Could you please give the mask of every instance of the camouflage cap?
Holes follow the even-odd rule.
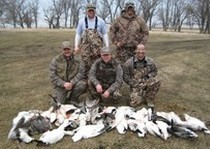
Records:
[[[94,4],[87,4],[86,8],[88,12],[90,10],[95,10],[96,8]]]
[[[112,52],[112,50],[108,47],[102,47],[100,51],[101,54],[111,54]]]
[[[64,49],[73,49],[73,47],[70,43],[69,41],[64,41],[63,43],[62,41],[61,48]]]
[[[135,8],[135,6],[133,2],[128,2],[125,4],[125,8],[126,10],[130,7]]]

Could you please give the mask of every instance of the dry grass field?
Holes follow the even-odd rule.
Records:
[[[8,132],[11,127],[12,120],[18,112],[33,109],[45,110],[49,109],[50,99],[47,94],[52,93],[52,87],[49,79],[48,68],[51,59],[59,53],[59,46],[62,41],[67,40],[74,41],[74,31],[66,30],[46,30],[8,31],[0,30],[0,107],[1,111],[0,116],[0,148],[23,149],[32,148],[37,148],[35,143],[27,144],[14,142],[7,139]],[[159,77],[162,81],[162,85],[157,97],[156,106],[156,111],[173,111],[180,115],[187,113],[200,119],[206,121],[210,121],[210,69],[210,36],[192,33],[175,33],[151,32],[148,47],[147,55],[155,59],[159,69]],[[145,149],[151,148],[160,149],[201,149],[210,148],[209,136],[199,132],[197,139],[183,139],[172,137],[165,141],[147,134],[146,138],[140,138],[132,132],[128,132],[124,135],[120,135],[114,130],[111,131],[95,138],[83,140],[75,143],[67,136],[60,142],[47,148],[58,149],[65,149],[69,148],[76,149],[130,149],[140,148]],[[123,93],[122,104],[127,99],[127,87],[122,87]]]

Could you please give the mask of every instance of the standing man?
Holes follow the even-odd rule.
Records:
[[[148,27],[144,20],[140,16],[136,16],[134,3],[129,2],[125,4],[125,9],[121,12],[121,16],[116,19],[113,23],[110,28],[110,37],[113,44],[117,47],[116,52],[117,52],[116,57],[117,60],[122,64],[129,58],[135,55],[135,46],[140,43],[145,45],[146,44],[148,39],[149,33]]]
[[[147,106],[150,107],[154,107],[154,103],[153,102],[158,91],[160,86],[160,82],[156,77],[158,71],[153,59],[145,55],[146,49],[144,45],[142,44],[138,44],[135,49],[135,56],[132,57],[127,60],[124,65],[124,81],[130,86],[131,92],[130,97],[131,97],[130,101],[130,105],[132,106],[136,106],[142,104],[140,103],[146,102]]]
[[[103,47],[103,45],[107,46],[108,48],[109,44],[107,30],[106,24],[105,23],[102,19],[97,16],[96,15],[96,7],[92,4],[88,4],[86,7],[86,11],[87,15],[86,17],[81,19],[78,24],[76,31],[75,42],[75,51],[76,53],[80,51],[81,51],[82,60],[84,61],[85,65],[85,71],[86,79],[88,74],[88,73],[92,64],[93,64],[96,59],[100,57],[99,49]]]
[[[82,93],[86,91],[87,85],[86,81],[82,80],[84,79],[84,65],[83,61],[76,58],[73,54],[73,46],[68,41],[64,41],[61,46],[61,54],[55,57],[50,64],[49,73],[50,71],[50,78],[52,83],[54,87],[54,93],[53,95],[57,100],[59,102],[62,104],[69,103],[78,103],[78,98]]]
[[[92,66],[89,73],[89,79],[90,91],[93,99],[99,99],[102,101],[100,102],[109,103],[116,102],[119,96],[118,95],[118,91],[121,86],[123,82],[123,72],[122,68],[120,64],[116,62],[114,58],[112,58],[111,49],[110,51],[109,47],[103,47],[100,52],[101,58],[97,59],[95,63]]]

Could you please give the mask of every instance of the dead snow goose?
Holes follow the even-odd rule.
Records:
[[[69,126],[70,125],[74,125],[75,122],[70,120],[66,120],[68,119],[64,120],[63,124],[61,125],[56,129],[54,129],[50,131],[48,131],[42,134],[39,140],[38,145],[42,144],[43,143],[48,145],[49,144],[54,144],[61,140],[64,136],[65,135],[72,135],[75,133],[72,131],[65,131],[65,128]]]
[[[131,131],[136,132],[139,137],[144,137],[146,134],[147,130],[145,124],[145,122],[140,120],[130,119],[127,120],[128,126],[128,127]]]
[[[185,122],[184,126],[186,126],[186,127],[195,131],[202,131],[207,134],[210,134],[210,130],[206,127],[205,123],[198,119],[194,117],[187,115],[189,114],[184,114],[186,122]]]
[[[155,122],[160,130],[161,130],[161,135],[164,140],[166,140],[172,135],[168,133],[168,129],[170,126],[166,123],[162,121],[155,121]]]
[[[103,111],[102,113],[107,115],[109,120],[110,120],[107,125],[108,125],[109,129],[110,130],[116,127],[118,131],[120,134],[124,134],[126,132],[127,128],[127,122],[126,122],[124,113],[120,110],[115,107],[111,106],[110,107],[106,107]]]
[[[171,127],[167,128],[167,131],[172,135],[173,135],[177,137],[184,138],[196,138],[198,135],[194,132],[193,131],[178,124],[174,124],[172,119],[171,125],[172,123]]]
[[[20,128],[18,130],[18,140],[25,143],[29,143],[33,141],[35,139],[33,138],[28,135],[28,131],[30,131],[28,129]]]
[[[173,124],[182,124],[183,122],[178,115],[173,112],[156,112],[156,115],[164,118],[170,122],[173,121]]]
[[[13,120],[13,125],[9,132],[8,137],[8,139],[15,139],[22,140],[24,143],[26,139],[27,140],[26,143],[28,143],[29,139],[31,142],[31,138],[29,136],[28,132],[34,133],[33,132],[43,133],[43,132],[48,130],[52,128],[51,127],[49,120],[45,118],[40,115],[40,111],[36,110],[29,110],[31,111],[27,111],[19,112],[18,114]]]
[[[76,129],[75,133],[72,138],[73,141],[76,142],[82,139],[85,139],[95,137],[101,134],[106,131],[105,126],[104,124],[98,124],[96,125],[87,125],[79,127]]]
[[[146,121],[145,123],[147,131],[147,133],[148,131],[151,135],[156,136],[160,138],[164,138],[163,137],[161,130],[162,129],[158,129],[160,128],[152,121]]]

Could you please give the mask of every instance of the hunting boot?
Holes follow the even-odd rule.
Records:
[[[118,104],[120,99],[121,97],[122,99],[122,94],[121,94],[119,89],[117,89],[113,94],[113,103]]]
[[[146,92],[146,96],[145,97],[147,106],[150,108],[150,107],[153,108],[154,106],[154,101],[156,92],[150,91],[148,92]]]
[[[154,104],[153,100],[150,99],[152,98],[148,98],[147,100],[146,98],[147,107],[150,108],[154,108]]]
[[[160,81],[155,78],[151,79],[150,79],[147,85],[146,90],[146,98],[147,106],[150,107],[154,107],[154,101],[156,97],[156,95],[159,89],[160,85]]]

